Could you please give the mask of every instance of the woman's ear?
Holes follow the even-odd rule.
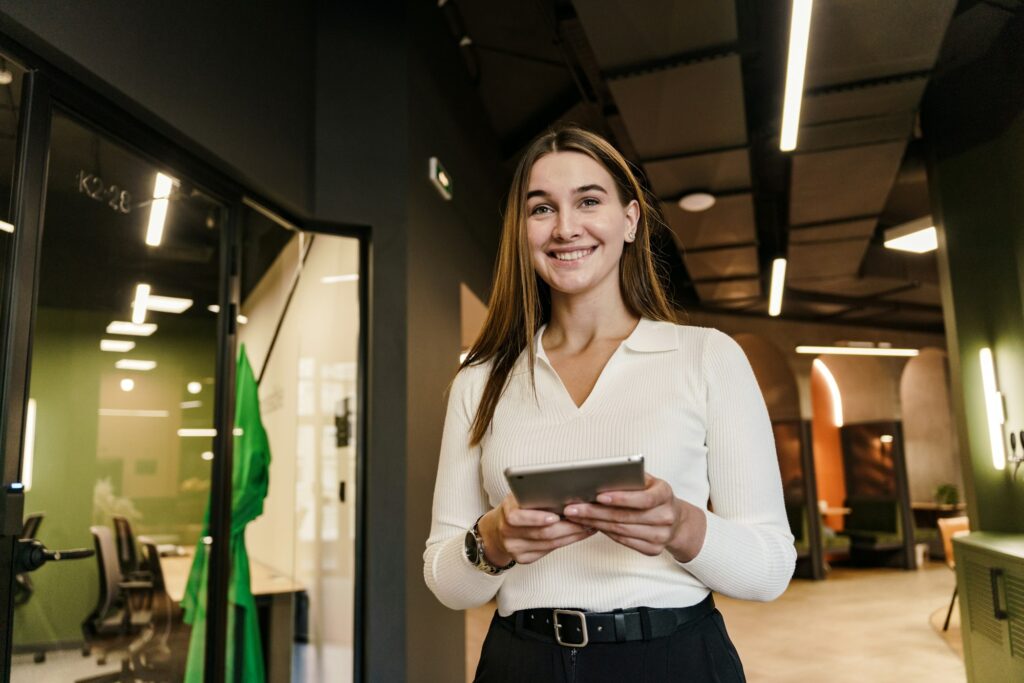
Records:
[[[625,241],[630,244],[635,240],[640,211],[639,205],[638,201],[634,199],[627,204],[625,208]]]

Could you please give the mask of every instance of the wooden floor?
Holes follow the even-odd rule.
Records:
[[[933,562],[920,571],[834,568],[827,580],[818,582],[795,580],[781,598],[771,603],[753,603],[716,596],[716,601],[743,661],[749,683],[865,683],[905,683],[912,680],[933,683],[963,683],[966,679],[962,660],[931,623],[937,609],[943,618],[954,586],[954,574],[942,564]],[[466,650],[467,682],[472,680],[482,641],[494,609],[494,604],[466,612]],[[955,609],[953,628],[959,628]]]

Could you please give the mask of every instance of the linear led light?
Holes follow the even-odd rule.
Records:
[[[134,298],[132,314],[132,323],[138,325],[144,323],[147,309],[147,303],[151,289],[150,285],[141,283],[137,285]]]
[[[189,309],[193,303],[192,299],[152,295],[148,297],[147,309],[151,311],[179,314]]]
[[[770,316],[778,316],[781,312],[783,294],[787,261],[785,258],[778,258],[773,261],[769,305],[768,311]]]
[[[796,147],[802,97],[804,88],[804,80],[813,0],[793,0],[786,81],[780,145],[780,151],[793,151]]]
[[[183,428],[177,430],[177,435],[180,437],[217,437],[217,430],[214,428]],[[233,436],[242,436],[244,433],[243,429],[239,427],[235,427],[233,430]]]
[[[120,359],[115,364],[115,368],[123,370],[127,370],[148,371],[154,369],[157,365],[156,361],[151,360],[129,359]]]
[[[819,359],[814,359],[812,366],[819,371],[825,381],[831,395],[833,412],[833,421],[836,427],[843,427],[843,413],[841,396],[838,385],[834,377],[824,362]]]
[[[145,242],[150,246],[157,246],[161,244],[168,206],[170,193],[173,186],[173,179],[161,173],[157,173],[154,188],[153,198]]]
[[[207,307],[207,310],[213,313],[219,313],[220,308],[218,304],[212,304]]]
[[[1002,427],[1005,421],[1002,396],[998,390],[992,353],[990,348],[985,347],[979,351],[983,387],[992,453],[993,466],[998,470],[1005,469],[1006,460],[1003,442]]]
[[[819,346],[796,346],[796,352],[801,354],[824,355],[882,356],[901,357],[912,357],[919,355],[919,350],[906,348],[872,347]]]
[[[325,284],[330,284],[344,282],[351,282],[358,281],[360,275],[356,274],[340,274],[338,275],[333,275],[322,277],[321,282]]]
[[[16,227],[11,223],[4,221],[0,220],[0,231],[7,232],[13,234]]]
[[[180,409],[189,409],[200,408],[202,405],[202,401],[198,400],[194,400],[190,401],[185,401],[180,403]]]
[[[937,250],[937,233],[934,226],[934,222],[931,216],[927,216],[884,230],[884,246],[890,249],[920,253]]]
[[[107,325],[106,332],[109,334],[115,334],[135,336],[151,336],[157,329],[157,325],[153,323],[136,324],[131,322],[123,321],[114,321]]]
[[[99,408],[98,415],[106,417],[133,417],[156,418],[165,418],[169,417],[169,412],[165,410],[150,410]]]
[[[22,470],[21,482],[26,492],[32,488],[33,474],[37,408],[36,400],[30,398],[27,403],[26,410],[25,440],[23,445]]]
[[[102,339],[100,342],[100,350],[108,352],[115,352],[122,353],[130,351],[134,348],[136,344],[134,341],[124,340]]]

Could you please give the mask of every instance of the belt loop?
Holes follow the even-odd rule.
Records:
[[[525,610],[518,610],[514,612],[514,634],[519,635],[522,630],[525,616]]]
[[[613,619],[616,642],[624,642],[626,638],[625,614],[620,610],[616,610],[613,614]]]
[[[642,635],[645,641],[651,639],[653,636],[649,607],[642,607],[638,608],[640,618]]]

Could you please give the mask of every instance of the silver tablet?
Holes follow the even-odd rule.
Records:
[[[642,489],[644,485],[644,456],[639,454],[626,456],[533,466],[509,467],[503,472],[520,507],[525,508],[550,510],[560,514],[563,507],[571,502],[592,502],[600,492],[608,491]]]

